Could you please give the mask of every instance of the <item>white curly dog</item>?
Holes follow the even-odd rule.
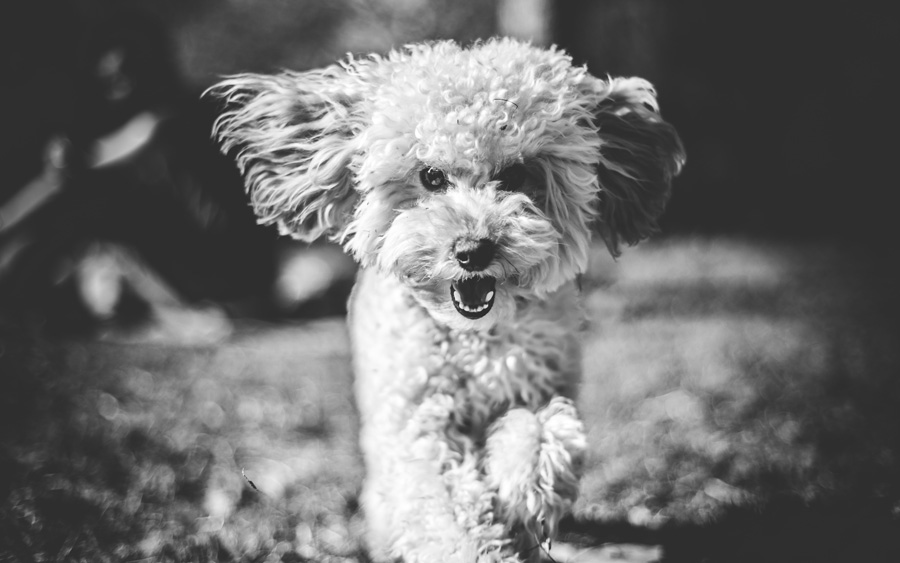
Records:
[[[362,266],[349,308],[366,479],[361,496],[372,559],[414,562],[535,561],[577,496],[580,468],[587,445],[573,401],[580,378],[578,276],[586,269],[592,235],[599,235],[612,253],[653,233],[685,154],[675,130],[660,118],[654,88],[641,78],[597,79],[556,48],[540,49],[515,40],[495,39],[463,48],[450,41],[411,45],[382,57],[354,58],[318,71],[233,76],[210,89],[224,104],[214,132],[224,151],[237,159],[260,222],[277,224],[283,233],[308,241],[324,235],[341,242]]]

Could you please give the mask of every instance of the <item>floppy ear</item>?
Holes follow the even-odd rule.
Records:
[[[357,100],[348,84],[346,71],[337,65],[324,69],[302,73],[286,72],[276,75],[245,74],[233,76],[207,90],[204,96],[219,98],[225,109],[215,122],[213,134],[220,144],[221,150],[235,159],[242,174],[253,206],[260,223],[277,225],[280,232],[308,242],[324,234],[338,237],[356,202],[349,165],[354,149],[354,118],[352,109]]]
[[[620,255],[620,243],[634,244],[658,231],[657,220],[668,202],[672,180],[680,171],[685,161],[685,153],[680,139],[674,128],[661,118],[654,88],[648,81],[638,78],[611,78],[607,81],[596,79],[591,87],[599,99],[593,111],[595,125],[601,140],[598,176],[600,186],[597,228],[613,257]]]

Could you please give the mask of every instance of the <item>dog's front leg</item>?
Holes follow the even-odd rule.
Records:
[[[437,394],[422,400],[404,429],[387,448],[377,463],[371,463],[363,499],[369,524],[370,546],[377,561],[400,558],[406,563],[477,563],[499,562],[510,563],[520,561],[510,549],[505,527],[492,522],[495,494],[484,483],[478,468],[477,456],[463,436],[453,437],[451,415],[454,408],[452,396]]]
[[[523,408],[512,409],[492,424],[487,438],[486,481],[496,492],[501,509],[508,520],[524,529],[526,536],[520,543],[519,549],[527,549],[555,536],[559,520],[569,509],[577,496],[582,462],[586,448],[586,441],[582,424],[571,401],[562,397],[556,397],[535,413]]]

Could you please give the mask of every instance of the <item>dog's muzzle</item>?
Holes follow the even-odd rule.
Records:
[[[453,281],[450,289],[451,299],[456,310],[463,316],[469,319],[480,319],[489,313],[493,305],[495,296],[496,279],[488,276],[483,277],[476,277]]]

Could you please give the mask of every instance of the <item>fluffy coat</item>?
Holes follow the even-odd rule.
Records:
[[[452,42],[411,45],[384,56],[348,60],[321,70],[231,77],[210,90],[224,105],[214,131],[224,151],[237,159],[260,222],[276,224],[283,233],[308,241],[325,235],[343,244],[362,266],[349,310],[366,477],[362,497],[373,559],[431,562],[516,561],[539,559],[541,543],[554,537],[559,521],[575,500],[586,438],[574,404],[580,372],[578,333],[581,322],[576,279],[586,269],[590,239],[600,235],[615,256],[623,243],[633,244],[653,233],[685,156],[676,132],[659,116],[654,87],[640,78],[595,78],[558,49],[540,49],[514,40],[496,39],[463,48]]]

